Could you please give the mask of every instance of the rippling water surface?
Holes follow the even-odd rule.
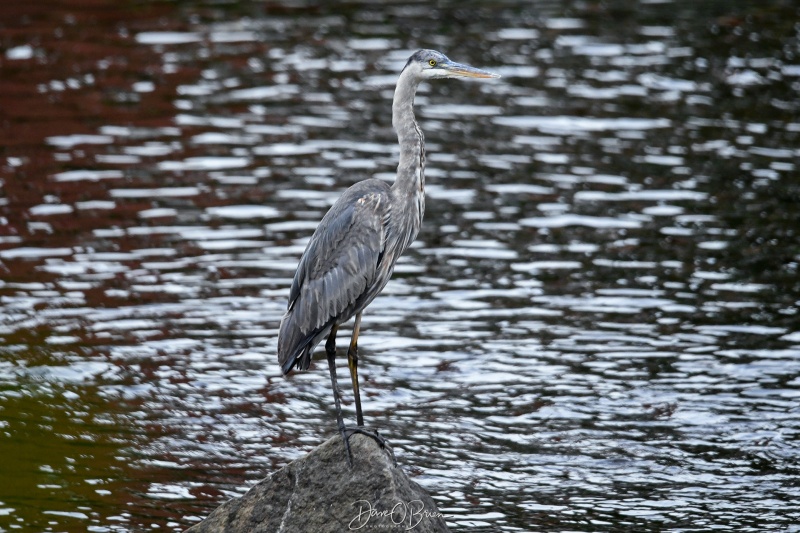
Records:
[[[398,152],[389,117],[396,75],[413,49],[429,47],[504,76],[487,83],[443,81],[421,86],[416,108],[428,145],[428,209],[420,238],[399,263],[395,277],[365,314],[361,337],[364,417],[388,436],[405,471],[432,492],[454,531],[798,531],[800,398],[800,217],[800,26],[793,2],[641,1],[634,10],[618,2],[384,3],[305,7],[300,3],[80,2],[0,6],[0,485],[0,530],[91,531],[181,530],[336,432],[326,363],[318,361],[309,372],[282,378],[275,357],[277,330],[296,262],[317,222],[346,186],[372,176],[392,180]],[[345,416],[355,419],[348,391]]]

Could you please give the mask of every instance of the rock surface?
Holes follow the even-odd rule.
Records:
[[[393,457],[372,439],[356,433],[350,439],[353,462],[352,468],[348,465],[342,440],[339,435],[330,439],[304,457],[289,464],[252,487],[245,495],[222,504],[204,520],[189,529],[186,533],[242,533],[246,532],[271,533],[341,533],[351,531],[373,531],[431,533],[449,532],[444,519],[429,495],[394,464]]]

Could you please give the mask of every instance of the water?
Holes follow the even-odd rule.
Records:
[[[277,328],[297,260],[317,222],[346,186],[374,175],[391,181],[398,154],[388,112],[397,71],[414,48],[437,47],[455,59],[502,73],[503,79],[482,83],[443,81],[422,86],[416,106],[428,145],[428,207],[421,235],[399,264],[394,278],[365,314],[361,338],[364,417],[389,437],[403,469],[432,492],[454,531],[781,531],[797,529],[800,359],[798,199],[800,151],[800,34],[791,2],[665,2],[627,3],[513,2],[427,5],[395,3],[310,8],[297,3],[196,3],[1,7],[0,210],[0,336],[0,530],[91,531],[183,530],[221,503],[336,433],[326,365],[318,360],[309,372],[281,378],[275,357]],[[345,414],[355,419],[348,391]]]

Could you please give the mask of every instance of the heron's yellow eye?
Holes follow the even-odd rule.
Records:
[[[430,59],[429,62],[428,62],[431,67],[435,67],[437,63],[434,59]]]

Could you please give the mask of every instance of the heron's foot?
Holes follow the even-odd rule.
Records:
[[[352,468],[353,465],[352,456],[349,443],[349,438],[356,433],[364,435],[374,440],[391,458],[394,466],[397,467],[397,462],[393,451],[387,439],[380,436],[377,430],[372,431],[362,427],[356,427],[354,428],[342,428],[340,431],[344,442],[349,466]]]

